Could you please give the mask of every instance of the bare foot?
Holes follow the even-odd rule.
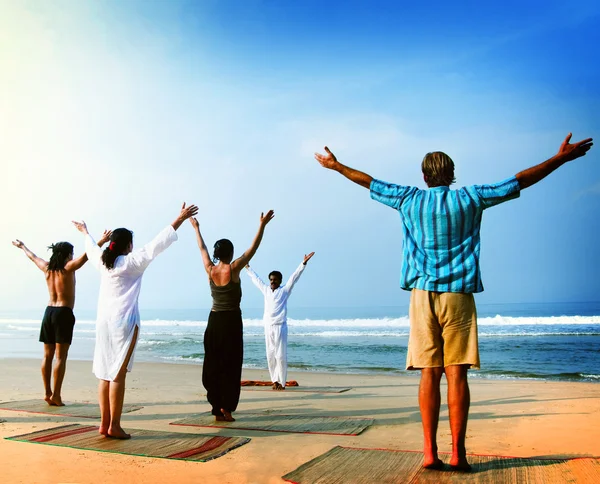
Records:
[[[105,427],[101,425],[99,428],[99,434],[106,436],[108,436],[108,427]]]
[[[272,386],[273,391],[274,390],[277,390],[278,382],[274,382]]]
[[[131,437],[131,435],[126,433],[120,426],[118,428],[112,427],[110,427],[105,435],[108,437],[118,439],[124,440],[132,438]]]
[[[52,404],[56,406],[65,406],[65,404],[63,402],[61,397],[59,396],[52,395],[51,400],[53,402]]]
[[[51,395],[46,395],[44,398],[44,399],[47,403],[49,406],[53,406],[57,405],[52,401]]]
[[[276,390],[281,391],[281,390],[285,390],[285,387],[283,386],[279,383],[277,383],[277,387]]]
[[[223,414],[224,421],[230,422],[234,422],[235,420],[231,414],[232,413],[224,409],[220,409]]]
[[[472,468],[468,462],[466,456],[466,450],[459,450],[458,453],[453,453],[453,454],[449,462],[451,470],[461,472],[471,472]]]
[[[426,445],[424,449],[423,467],[427,469],[438,469],[442,467],[444,463],[438,458],[437,449],[437,445],[435,445],[430,448],[429,449]]]
[[[453,457],[450,462],[450,467],[452,471],[463,472],[471,472],[472,470],[472,466],[467,462],[466,458],[458,459],[456,460],[456,464],[453,463],[454,459]]]
[[[438,458],[435,459],[435,460],[429,463],[424,463],[422,468],[434,470],[439,470],[443,469],[444,465],[444,463]]]
[[[226,421],[224,416],[215,416],[215,421],[219,422]]]

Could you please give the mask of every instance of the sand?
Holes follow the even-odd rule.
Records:
[[[0,458],[2,483],[108,483],[112,482],[145,483],[159,482],[164,483],[282,483],[281,476],[337,445],[371,448],[421,450],[422,440],[417,398],[418,378],[411,376],[325,374],[290,371],[289,377],[306,386],[352,386],[353,390],[337,394],[243,391],[238,411],[263,411],[269,409],[285,413],[341,416],[366,416],[375,418],[374,425],[358,436],[347,436],[275,433],[212,428],[174,427],[169,422],[209,409],[201,382],[201,367],[193,365],[142,363],[136,362],[133,372],[129,374],[126,403],[144,405],[143,409],[123,416],[123,427],[220,435],[250,437],[252,442],[212,461],[201,463],[121,455],[9,441],[3,438],[68,423],[90,423],[89,419],[59,417],[0,410]],[[480,380],[473,378],[471,382],[472,403],[467,438],[468,452],[520,457],[547,456],[561,457],[580,456],[600,456],[600,385],[591,383]],[[0,401],[28,399],[42,396],[42,385],[39,370],[40,361],[28,359],[0,359]],[[96,401],[96,381],[91,372],[91,361],[69,361],[63,393],[64,401]],[[443,404],[438,438],[440,451],[449,451],[451,445],[447,409]],[[244,370],[243,379],[268,380],[267,370]]]

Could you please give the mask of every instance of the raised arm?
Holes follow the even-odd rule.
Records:
[[[239,258],[232,262],[231,267],[233,271],[240,272],[250,261],[256,252],[260,244],[264,234],[265,227],[274,217],[274,210],[270,210],[265,214],[261,213],[259,227],[258,231],[251,245]]]
[[[251,280],[258,289],[264,294],[268,289],[269,291],[269,287],[248,264],[245,267],[249,276]]]
[[[48,262],[42,259],[36,255],[30,250],[26,246],[22,241],[17,239],[11,243],[16,247],[22,249],[28,258],[42,271],[46,272],[48,266]]]
[[[573,144],[569,143],[572,135],[570,132],[561,145],[557,154],[544,162],[516,174],[516,177],[522,190],[536,184],[562,165],[585,155],[589,149],[593,146],[592,137]]]
[[[65,266],[65,271],[75,271],[79,269],[88,261],[88,256],[86,252],[79,257],[68,262]],[[103,234],[99,240],[98,239],[97,246],[100,248],[109,240],[112,233],[113,232],[109,230],[104,230]]]
[[[289,278],[284,287],[287,291],[289,295],[291,292],[294,286],[299,279],[303,272],[306,267],[308,261],[314,256],[315,252],[311,252],[309,255],[305,255],[303,261]]]
[[[214,265],[211,259],[205,243],[201,234],[198,220],[194,217],[190,218],[190,222],[193,227],[196,234],[196,238],[198,246],[200,250],[203,263],[205,269],[208,274],[210,274],[212,265]]]
[[[183,203],[178,216],[170,225],[165,228],[149,242],[144,245],[141,249],[135,250],[126,255],[127,270],[131,270],[134,273],[139,274],[143,273],[152,261],[178,239],[176,232],[183,222],[197,214],[199,208],[193,204],[188,207]]]
[[[373,178],[369,175],[363,172],[351,168],[341,164],[327,146],[325,146],[326,155],[322,155],[318,153],[315,153],[315,159],[324,167],[331,170],[337,171],[351,181],[359,185],[369,189]]]

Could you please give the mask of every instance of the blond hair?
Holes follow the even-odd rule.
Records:
[[[426,179],[426,182],[429,187],[445,186],[449,186],[456,181],[454,175],[454,163],[448,155],[442,152],[438,151],[426,154],[422,162],[422,171]]]

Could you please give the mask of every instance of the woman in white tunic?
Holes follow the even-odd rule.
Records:
[[[100,433],[109,437],[124,439],[130,438],[130,434],[125,433],[120,424],[124,398],[126,373],[133,368],[133,355],[139,334],[140,320],[138,303],[143,273],[155,257],[169,247],[177,238],[176,231],[186,219],[198,213],[198,208],[193,205],[187,208],[184,204],[179,215],[174,222],[166,227],[150,242],[140,249],[133,251],[132,232],[127,229],[121,228],[113,230],[108,248],[102,251],[88,232],[84,222],[74,223],[78,230],[85,234],[85,246],[88,259],[100,272],[101,277],[96,326],[96,341],[93,364],[93,372],[99,380],[99,402],[101,413]]]

